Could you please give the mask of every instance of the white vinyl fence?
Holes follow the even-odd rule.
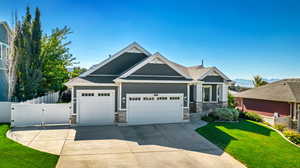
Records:
[[[0,123],[10,123],[11,119],[11,102],[0,102]]]
[[[43,103],[48,104],[57,103],[59,99],[59,92],[54,92],[56,93],[49,93],[43,96],[39,97],[29,100],[28,100],[22,103],[40,104]]]
[[[19,127],[32,126],[39,125],[62,124],[69,124],[69,119],[71,111],[71,105],[70,103],[66,104],[36,104],[20,103],[16,103],[11,105],[11,126],[15,127]]]

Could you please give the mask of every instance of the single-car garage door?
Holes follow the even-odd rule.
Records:
[[[165,123],[174,123],[183,121],[183,94],[127,94],[127,109],[128,119],[127,117],[128,124],[144,124]]]
[[[114,107],[115,95],[114,90],[80,90],[78,91],[77,92],[77,97],[78,123],[80,125],[104,125],[113,124],[114,120]]]

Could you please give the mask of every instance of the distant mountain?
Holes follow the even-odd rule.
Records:
[[[235,79],[234,81],[236,82],[236,86],[246,87],[249,88],[253,88],[254,86],[252,82],[252,80],[246,79]],[[269,83],[271,83],[279,80],[281,79],[262,79],[265,81]]]

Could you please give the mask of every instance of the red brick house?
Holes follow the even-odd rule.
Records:
[[[286,79],[271,83],[260,87],[247,90],[239,93],[235,95],[238,106],[239,109],[245,111],[250,111],[255,112],[261,115],[270,117],[274,116],[274,113],[278,113],[281,116],[290,116],[292,121],[298,120],[300,111],[300,78],[295,78],[293,79]]]

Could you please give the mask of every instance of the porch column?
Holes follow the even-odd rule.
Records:
[[[227,83],[223,83],[222,86],[222,102],[227,105],[228,95],[228,84]]]
[[[198,82],[200,83],[197,83],[196,88],[196,102],[202,102],[202,96],[203,98],[202,91],[202,82]]]
[[[199,113],[203,111],[203,107],[202,96],[203,98],[202,91],[202,82],[198,82],[196,85],[195,90],[195,94],[196,92],[195,96],[195,100],[196,100],[195,104],[196,108],[196,112]]]

